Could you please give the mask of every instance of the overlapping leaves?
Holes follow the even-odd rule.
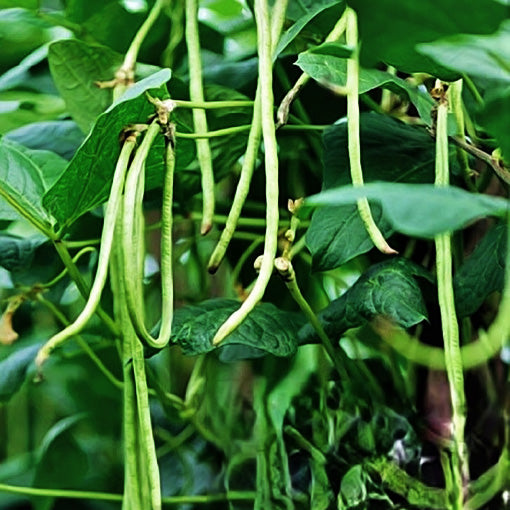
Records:
[[[203,354],[218,349],[220,358],[225,361],[240,359],[261,357],[268,353],[277,356],[290,356],[296,352],[298,342],[297,337],[298,329],[305,323],[301,315],[283,311],[269,303],[262,303],[256,307],[246,320],[217,347],[212,344],[213,337],[219,327],[239,306],[239,302],[232,299],[217,298],[209,300],[193,306],[187,306],[175,312],[172,337],[172,342],[181,346],[185,354],[190,355]]]

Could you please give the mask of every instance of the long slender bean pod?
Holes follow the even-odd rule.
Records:
[[[359,73],[357,15],[353,9],[349,8],[346,11],[346,41],[347,45],[353,48],[353,54],[347,61],[347,79],[346,83],[347,91],[348,148],[351,176],[352,182],[354,186],[363,186],[364,182],[361,164],[360,134],[359,91]],[[358,200],[357,204],[359,213],[367,232],[375,246],[383,253],[390,254],[394,254],[397,252],[389,246],[375,222],[367,199],[363,198]]]
[[[190,82],[190,97],[193,102],[204,103],[204,98],[202,78],[202,69],[198,25],[198,0],[186,0],[186,26],[185,31],[188,59]],[[203,200],[203,216],[200,233],[205,234],[212,228],[215,205],[214,188],[214,177],[211,151],[208,139],[196,139],[197,156],[201,172],[201,176]],[[195,131],[199,134],[208,132],[206,113],[203,109],[193,109],[193,116]]]
[[[116,219],[119,208],[122,190],[129,160],[136,143],[135,135],[130,135],[123,146],[116,166],[109,199],[106,209],[101,240],[101,246],[99,254],[97,272],[86,305],[74,322],[52,337],[39,351],[36,358],[36,363],[39,367],[48,357],[53,349],[74,335],[80,332],[90,319],[98,306],[105,283],[108,270],[108,263],[112,246]]]
[[[254,171],[262,134],[262,121],[260,105],[262,99],[261,95],[260,80],[259,81],[255,98],[253,116],[246,149],[239,179],[234,198],[226,223],[219,240],[209,260],[208,269],[209,273],[215,273],[224,257],[237,226],[242,210],[245,201],[248,194],[252,177]],[[273,9],[273,14],[271,18],[271,49],[274,53],[283,26],[288,0],[277,0]]]
[[[163,348],[170,339],[173,310],[172,253],[172,218],[173,184],[175,161],[173,146],[169,141],[167,145],[162,211],[161,232],[161,247],[162,309],[161,328],[158,337],[154,338],[149,332],[144,324],[143,277],[144,254],[145,252],[143,235],[144,231],[142,206],[145,177],[144,179],[145,162],[151,146],[160,130],[159,125],[155,120],[147,131],[145,137],[134,158],[126,180],[126,188],[124,198],[124,208],[122,238],[123,251],[124,255],[123,261],[125,269],[126,298],[130,317],[137,334],[150,345],[156,348]]]
[[[272,273],[277,246],[279,211],[278,206],[278,158],[273,111],[272,68],[272,52],[271,33],[267,0],[255,0],[255,11],[257,26],[259,62],[259,82],[261,98],[260,107],[265,154],[266,192],[266,228],[263,257],[260,271],[252,291],[239,309],[234,312],[220,327],[213,339],[213,344],[218,344],[229,334],[237,328],[262,298]]]
[[[462,508],[463,502],[463,478],[467,477],[468,471],[467,455],[464,439],[464,433],[466,417],[466,408],[463,370],[459,339],[458,323],[455,308],[452,269],[451,233],[439,234],[435,239],[436,251],[436,266],[439,301],[444,344],[446,369],[449,381],[452,406],[452,429],[454,447],[452,458],[452,465],[453,485],[455,493],[452,497],[453,508]],[[446,97],[441,96],[437,109],[436,146],[436,186],[449,186],[449,161],[447,125],[448,105]]]

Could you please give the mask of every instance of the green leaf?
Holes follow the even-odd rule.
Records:
[[[10,271],[20,271],[28,268],[33,260],[35,249],[47,240],[42,236],[34,236],[27,238],[19,238],[14,236],[4,235],[0,234],[0,266]]]
[[[53,42],[49,48],[48,59],[51,73],[60,94],[65,101],[69,112],[76,122],[85,133],[89,132],[97,117],[109,107],[112,101],[112,89],[101,89],[94,83],[98,81],[107,81],[113,79],[115,72],[122,63],[122,56],[107,47],[88,44],[78,40],[69,39]]]
[[[433,41],[442,37],[460,33],[489,34],[495,31],[502,20],[508,17],[508,8],[491,0],[466,0],[460,5],[458,0],[434,0],[430,2],[391,0],[379,0],[376,4],[371,0],[352,0],[350,4],[358,13],[360,37],[363,42],[361,46],[361,64],[371,67],[381,61],[392,65],[405,72],[427,72],[446,81],[455,79],[456,75],[438,65],[425,55],[418,53],[415,48],[417,44]]]
[[[507,228],[505,224],[498,224],[489,230],[470,255],[460,267],[454,277],[454,290],[457,313],[461,317],[472,315],[492,292],[503,290],[504,280],[507,237]]]
[[[340,43],[325,43],[306,52],[300,53],[296,64],[316,81],[330,83],[342,87],[346,87],[347,71],[347,58],[350,54],[350,50]],[[431,97],[406,81],[387,72],[376,69],[367,69],[361,68],[359,78],[359,92],[362,94],[379,87],[387,88],[411,101],[417,109],[421,117],[427,124],[431,124],[431,111],[434,103]]]
[[[415,277],[430,279],[429,274],[422,268],[403,258],[395,258],[374,265],[360,277],[348,291],[338,298],[334,300],[323,310],[318,315],[319,320],[330,338],[338,340],[347,329],[360,326],[374,317],[382,315],[394,321],[403,328],[408,328],[426,319],[427,313],[422,294]],[[309,323],[299,331],[300,343],[318,342],[317,334]]]
[[[275,53],[276,56],[286,49],[289,44],[293,41],[305,26],[316,16],[330,7],[343,3],[343,0],[326,0],[324,1],[316,2],[312,3],[294,23],[291,27],[284,32],[280,38]]]
[[[153,96],[163,97],[167,95],[165,84],[170,78],[170,70],[163,70],[138,82],[126,91],[124,95],[104,113],[100,115],[92,131],[73,158],[60,178],[43,197],[43,204],[63,226],[68,226],[84,213],[98,206],[107,200],[117,159],[120,153],[119,135],[127,125],[139,123],[146,123],[149,117],[154,114],[154,107],[145,96],[145,91],[150,90]],[[164,162],[164,137],[160,135],[153,146],[146,164],[148,187],[160,179]]]
[[[342,478],[340,486],[340,492],[342,497],[345,502],[347,508],[352,508],[356,507],[362,503],[367,499],[367,491],[365,483],[366,476],[361,465],[357,465],[350,468]]]
[[[374,247],[373,242],[368,235],[359,214],[357,205],[348,205],[323,207],[314,211],[311,222],[306,234],[306,244],[312,255],[312,266],[315,271],[324,271],[338,267],[359,255],[368,252]],[[385,217],[379,204],[373,204],[371,209],[374,220],[378,226],[385,238],[389,238],[394,232],[391,225]]]
[[[5,135],[5,138],[21,144],[30,149],[51,151],[68,160],[72,157],[84,139],[84,135],[75,122],[68,120],[58,120],[54,121],[36,122],[9,132]]]
[[[508,128],[510,121],[510,87],[503,90],[498,90],[493,93],[487,94],[484,108],[479,116],[480,123],[486,128],[489,133],[495,137],[501,150],[501,154],[507,165],[510,164],[510,138],[508,135]]]
[[[470,193],[454,186],[446,187],[437,187],[426,184],[410,184],[377,182],[367,184],[361,188],[346,186],[324,191],[307,199],[305,204],[310,207],[329,205],[340,205],[354,203],[360,198],[366,197],[370,201],[378,202],[382,205],[385,215],[395,230],[408,235],[425,238],[432,238],[441,233],[454,231],[463,228],[473,221],[488,216],[503,216],[507,213],[509,205],[508,201],[502,198]]]
[[[20,389],[28,374],[29,368],[36,356],[38,351],[42,344],[38,344],[22,348],[9,355],[0,362],[0,402],[6,402]],[[8,349],[7,346],[2,349]]]
[[[434,141],[424,129],[413,127],[386,116],[373,113],[361,114],[361,158],[365,182],[377,180],[417,182],[433,182],[434,178],[435,152]],[[372,249],[373,243],[367,234],[355,205],[348,204],[321,208],[314,212],[306,237],[307,245],[312,254],[314,270],[328,270],[339,266],[355,257]],[[324,189],[329,189],[350,183],[347,124],[344,120],[325,130],[323,137],[324,145],[324,174],[323,181]],[[389,237],[394,231],[391,224],[384,215],[379,204],[373,204],[372,211],[374,218],[385,237]]]
[[[498,31],[490,35],[480,35],[458,34],[429,43],[417,45],[418,50],[443,66],[460,73],[466,73],[470,76],[501,81],[508,83],[510,79],[510,20],[505,20]]]
[[[241,305],[237,300],[219,298],[206,301],[194,306],[189,306],[176,310],[173,323],[172,342],[181,346],[185,355],[195,355],[207,353],[217,349],[222,360],[227,361],[263,356],[268,353],[277,356],[291,356],[296,352],[297,344],[297,331],[304,321],[300,315],[280,310],[270,303],[262,303],[256,307],[246,320],[217,347],[212,344],[212,339],[219,326]]]
[[[20,215],[10,204],[17,204],[43,226],[49,228],[51,220],[42,203],[42,197],[46,190],[51,187],[66,166],[66,161],[55,154],[47,151],[36,151],[30,150],[16,143],[2,138],[0,142],[0,178],[2,185],[0,192],[0,219],[8,220],[19,219]]]

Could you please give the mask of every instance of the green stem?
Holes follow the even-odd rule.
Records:
[[[262,99],[261,82],[260,76],[255,98],[253,115],[246,150],[244,155],[240,178],[236,190],[234,198],[225,227],[221,234],[220,238],[208,262],[208,272],[215,273],[224,257],[238,223],[248,193],[256,162],[262,134],[262,122],[261,103]],[[271,49],[274,51],[284,23],[285,17],[285,12],[288,0],[277,0],[278,8],[273,12],[271,27]],[[279,16],[273,15],[280,12]]]
[[[47,497],[71,499],[120,502],[124,499],[123,495],[101,492],[93,492],[73,490],[49,489],[29,487],[22,487],[0,483],[0,492],[24,495],[32,497]],[[164,497],[162,503],[168,505],[197,504],[207,504],[217,502],[253,501],[255,498],[255,492],[229,491],[229,494],[219,494]]]
[[[126,54],[122,65],[116,73],[116,78],[119,82],[115,87],[114,93],[116,100],[124,92],[127,86],[134,81],[134,73],[139,52],[142,44],[160,14],[162,7],[167,0],[156,0],[149,14],[135,35]]]
[[[347,93],[348,142],[348,149],[350,164],[351,178],[354,186],[363,186],[364,182],[361,164],[361,159],[359,113],[359,80],[358,41],[357,18],[355,11],[351,8],[347,8],[345,13],[346,17],[346,44],[354,48],[352,56],[347,61],[347,79],[346,83]],[[389,254],[398,253],[390,247],[373,219],[369,204],[367,198],[357,200],[359,214],[365,227],[373,243],[382,253]]]
[[[175,132],[175,138],[192,139],[207,139],[221,137],[251,130],[252,128],[252,124],[248,124],[246,125],[242,125],[225,128],[217,130],[199,133],[193,133]],[[280,128],[281,131],[322,131],[330,126],[326,125],[298,124],[300,125],[285,125]]]
[[[238,280],[241,271],[244,265],[248,259],[254,252],[263,242],[263,238],[261,235],[258,239],[254,239],[248,248],[244,250],[242,254],[233,269],[230,276],[231,285],[229,286],[234,287]]]
[[[194,139],[198,141],[206,139],[215,138],[230,135],[237,133],[249,131],[251,127],[250,125],[240,125],[221,129],[213,131],[207,131],[192,133],[176,132],[175,135],[176,138],[190,139]],[[197,147],[198,150],[198,144]]]
[[[120,389],[123,385],[122,381],[118,380],[108,368],[103,363],[93,350],[84,339],[81,335],[76,335],[75,339],[82,349],[90,358],[107,379],[116,387]],[[37,299],[40,303],[50,310],[63,326],[67,326],[71,323],[67,318],[51,301],[47,300],[40,294],[38,294]]]
[[[127,139],[122,148],[117,164],[114,175],[109,199],[105,213],[103,230],[101,238],[101,248],[99,254],[96,275],[86,305],[74,322],[52,337],[39,351],[36,358],[36,364],[40,367],[49,356],[53,349],[81,331],[91,318],[98,306],[106,280],[109,259],[112,246],[116,219],[119,208],[126,171],[130,156],[136,144],[136,137],[132,136]]]
[[[233,313],[220,327],[213,339],[213,344],[217,345],[227,336],[239,326],[262,298],[272,273],[277,247],[279,213],[278,206],[278,155],[273,114],[272,65],[272,53],[271,30],[269,19],[269,11],[267,0],[255,0],[255,14],[257,26],[259,65],[260,108],[265,154],[266,193],[266,228],[263,257],[258,277],[251,292],[240,308]],[[278,8],[276,3],[274,9]]]
[[[295,272],[290,260],[279,256],[274,262],[275,268],[283,279],[292,297],[317,333],[323,345],[335,368],[338,372],[342,381],[346,381],[348,376],[344,361],[341,357],[339,349],[335,349],[332,343],[314,312],[302,294],[297,283]]]
[[[462,141],[466,142],[465,135],[465,124],[464,119],[462,95],[463,82],[462,79],[450,84],[451,109],[455,119],[457,127],[457,131],[456,136]],[[462,171],[465,184],[470,191],[476,192],[477,190],[475,185],[472,179],[473,173],[469,166],[468,158],[466,153],[459,145],[457,148],[457,159]]]
[[[126,292],[126,298],[129,314],[136,333],[152,347],[161,348],[168,344],[170,338],[173,313],[172,239],[172,220],[173,186],[175,159],[172,143],[167,143],[161,226],[161,246],[162,312],[160,333],[157,338],[153,337],[146,328],[144,318],[143,281],[143,264],[145,252],[143,229],[143,195],[145,184],[145,164],[151,146],[160,131],[160,126],[155,120],[147,131],[143,141],[136,153],[127,176],[123,203],[124,207],[122,237],[124,272]]]
[[[56,250],[68,272],[70,277],[74,282],[83,298],[87,300],[90,294],[90,289],[86,283],[69,252],[65,243],[56,239],[53,243]],[[108,328],[114,336],[118,336],[119,332],[119,328],[110,316],[104,311],[99,304],[95,312],[98,316]]]
[[[190,95],[191,101],[204,103],[201,56],[198,25],[198,0],[186,0],[186,26],[185,31],[188,56],[190,86]],[[196,143],[198,160],[201,171],[203,202],[203,216],[201,230],[203,236],[212,229],[215,204],[214,187],[214,176],[212,162],[212,156],[208,139],[197,139]],[[199,135],[208,131],[206,115],[204,109],[193,109],[193,117],[195,130]]]
[[[463,75],[463,79],[467,87],[472,94],[479,106],[483,107],[484,105],[484,100],[478,90],[476,86],[472,80],[468,75]]]
[[[210,110],[217,109],[247,107],[253,107],[254,101],[249,100],[217,101],[195,101],[177,100],[173,99],[172,101],[175,105],[175,107],[189,108]]]
[[[50,224],[40,219],[39,215],[32,205],[27,201],[22,203],[14,196],[10,194],[6,186],[2,185],[0,188],[0,197],[2,198],[23,217],[26,219],[43,234],[51,240],[54,241],[58,239],[58,237],[51,227]]]
[[[85,247],[88,247],[92,245],[99,245],[100,243],[100,238],[94,238],[96,239],[91,239],[72,241],[63,241],[65,245],[68,249],[77,249]]]
[[[55,285],[65,277],[69,271],[66,266],[58,275],[51,280],[44,284],[42,284],[42,288],[50,288]],[[98,251],[92,247],[85,247],[76,254],[72,259],[72,263],[75,264],[84,254]]]
[[[421,343],[417,338],[411,336],[406,332],[379,318],[373,321],[374,328],[381,338],[385,342],[402,356],[410,361],[434,370],[446,370],[445,354],[443,349]],[[503,300],[496,319],[487,332],[481,332],[478,340],[461,347],[460,352],[463,369],[467,370],[475,368],[485,363],[497,354],[502,348],[510,327],[510,299]]]
[[[461,509],[463,504],[463,478],[468,478],[468,467],[466,447],[464,440],[464,433],[466,417],[466,408],[463,369],[459,338],[458,323],[455,308],[453,285],[451,242],[451,233],[437,235],[435,239],[436,251],[436,266],[439,302],[445,352],[446,369],[448,377],[452,407],[452,429],[453,438],[452,467],[453,485],[456,493],[452,495],[453,508]],[[449,162],[447,125],[448,105],[446,98],[442,98],[438,104],[437,113],[436,142],[436,186],[444,187],[449,185]]]

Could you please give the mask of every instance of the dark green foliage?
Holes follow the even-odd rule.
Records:
[[[492,292],[502,290],[504,283],[504,277],[506,253],[507,233],[506,225],[499,224],[490,229],[455,275],[454,285],[457,313],[462,317],[472,315]]]
[[[125,126],[138,123],[146,123],[150,116],[154,114],[154,107],[146,99],[145,92],[149,90],[154,97],[163,97],[167,94],[164,85],[170,78],[170,71],[164,70],[141,81],[99,117],[92,131],[75,155],[60,178],[43,197],[44,205],[62,225],[69,225],[86,212],[101,204],[107,199],[116,161],[120,152],[120,137]],[[147,185],[160,175],[163,167],[164,149],[164,141],[162,135],[152,148],[147,165]]]
[[[368,271],[364,273],[348,291],[338,298],[334,300],[323,310],[318,315],[319,320],[330,338],[338,340],[347,329],[360,326],[375,317],[380,315],[388,318],[403,327],[408,328],[422,321],[427,318],[427,313],[419,285],[414,276],[431,279],[429,275],[419,266],[413,264],[403,258],[396,258],[372,266]],[[318,340],[317,334],[308,323],[299,333],[300,343],[307,343]]]
[[[377,180],[424,183],[434,181],[434,142],[424,130],[409,126],[386,116],[371,113],[362,115],[361,124],[362,162],[365,180],[369,182]],[[307,245],[312,254],[314,269],[325,270],[334,268],[371,249],[373,244],[364,228],[355,205],[332,206],[315,210],[307,236]],[[329,189],[350,183],[349,163],[347,145],[347,124],[343,122],[334,125],[325,130],[323,137],[324,143],[324,153],[323,188]],[[385,236],[389,237],[395,230],[379,206],[375,204],[372,211],[376,222]]]
[[[172,342],[180,345],[186,355],[198,355],[218,349],[220,358],[225,361],[260,357],[267,353],[277,356],[290,356],[296,352],[297,344],[297,331],[304,322],[303,317],[293,313],[281,311],[270,303],[261,303],[240,327],[225,339],[219,347],[212,346],[212,339],[217,330],[227,317],[240,306],[239,302],[229,299],[216,299],[204,302],[199,305],[189,306],[176,311],[173,325]]]

